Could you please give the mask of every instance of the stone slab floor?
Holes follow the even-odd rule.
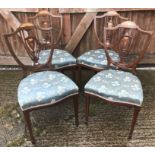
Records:
[[[72,103],[71,101],[46,109],[33,112],[31,116],[33,125],[34,134],[36,138],[36,145],[32,145],[29,139],[29,137],[25,129],[24,123],[21,111],[18,105],[16,95],[17,87],[22,75],[22,71],[0,71],[0,146],[102,146],[100,147],[109,146],[155,146],[155,71],[146,71],[138,71],[138,76],[141,80],[143,85],[144,91],[144,100],[141,112],[140,112],[137,124],[136,124],[132,140],[127,140],[127,138],[129,131],[131,120],[133,110],[125,107],[114,106],[104,103],[94,98],[93,97],[90,109],[90,115],[89,124],[87,127],[84,122],[83,96],[82,93],[80,97],[80,101],[79,118],[80,124],[77,128],[74,124],[74,119]],[[94,73],[87,74],[84,70],[83,75],[83,85]]]

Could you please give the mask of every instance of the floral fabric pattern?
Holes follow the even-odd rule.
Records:
[[[66,51],[58,49],[54,49],[53,55],[52,58],[52,64],[53,64],[55,69],[57,69],[63,67],[74,65],[76,64],[76,60],[71,54]],[[41,64],[45,64],[47,60],[48,59],[50,54],[50,50],[48,49],[49,50],[44,50],[40,51],[39,56],[39,63]]]
[[[79,57],[77,59],[77,63],[79,64],[83,64],[89,66],[93,68],[101,69],[105,69],[107,66],[107,60],[105,52],[103,49],[99,49],[95,50],[92,50],[85,53]],[[119,60],[119,55],[114,51],[110,50],[109,52],[109,56],[114,60],[112,61],[118,62]]]
[[[42,71],[44,72],[40,72],[32,74],[28,76],[22,80],[21,81],[18,87],[18,101],[22,109],[30,108],[33,107],[49,103],[53,103],[53,104],[58,100],[60,100],[69,95],[71,95],[77,93],[78,93],[78,88],[74,82],[66,76],[63,74],[56,71]]]
[[[91,93],[97,95],[106,99],[110,101],[117,102],[121,102],[130,104],[134,104],[139,106],[142,104],[143,100],[143,91],[140,80],[139,80],[137,76],[136,76],[131,73],[118,70],[114,70],[110,69],[111,70],[105,70],[98,73],[89,80],[85,86],[85,92]]]

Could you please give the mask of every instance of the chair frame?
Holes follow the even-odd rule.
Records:
[[[60,21],[60,29],[57,40],[54,44],[55,47],[53,48],[57,48],[58,46],[58,44],[61,39],[63,31],[63,16],[61,15],[55,15],[46,10],[43,10],[39,11],[35,16],[28,18],[31,20],[32,20],[33,23],[36,28],[37,29],[44,30],[48,30],[53,29],[52,25],[51,27],[45,27],[47,28],[41,27],[40,26],[36,24],[35,20],[39,20],[37,19],[42,16],[49,17],[50,19],[50,21],[52,24],[52,20],[51,19],[54,18],[58,18]],[[55,70],[63,72],[67,70],[71,70],[72,72],[73,78],[76,82],[76,72],[75,72],[77,69],[77,64],[72,64],[72,65],[60,67],[61,68],[55,69]],[[43,48],[43,49],[47,49],[49,46],[45,44],[42,44],[40,43]]]
[[[4,37],[9,50],[11,54],[15,60],[23,70],[23,78],[26,77],[28,72],[37,72],[46,70],[46,68],[50,68],[50,70],[54,70],[53,69],[51,65],[51,61],[53,52],[55,46],[52,44],[51,43],[50,49],[51,49],[49,58],[48,59],[46,63],[42,65],[38,63],[36,55],[34,55],[34,51],[33,47],[34,47],[36,43],[39,47],[41,45],[39,44],[34,36],[27,36],[27,34],[26,32],[28,32],[34,28],[34,25],[31,23],[24,23],[14,32],[9,34],[5,34]],[[35,140],[33,135],[31,122],[30,117],[30,112],[37,110],[42,109],[56,105],[61,103],[69,99],[73,99],[74,110],[75,118],[75,123],[77,127],[79,123],[78,116],[78,97],[79,93],[75,93],[73,94],[68,95],[62,99],[57,101],[53,104],[49,103],[35,107],[28,108],[26,109],[22,109],[22,110],[27,128],[29,132],[30,138],[32,143],[35,144]],[[28,54],[34,63],[34,65],[32,66],[28,66],[24,64],[20,61],[18,57],[15,53],[13,48],[9,40],[9,38],[15,36],[13,35],[18,35],[24,33],[25,33],[26,35],[26,37],[25,37],[21,35],[18,37],[22,38],[22,42],[26,44],[24,44],[26,51],[30,52]],[[31,50],[29,50],[28,51],[29,46]],[[28,41],[30,41],[30,45],[29,43]]]
[[[108,28],[109,27],[113,27],[113,23],[111,22],[109,22],[109,25],[108,23],[108,19],[114,17],[115,17],[121,20],[126,21],[129,19],[124,17],[123,17],[115,11],[109,11],[107,12],[102,15],[96,15],[94,18],[94,33],[98,44],[103,48],[104,48],[104,43],[101,42],[98,36],[97,31],[97,25],[96,27],[97,19],[105,18],[103,19],[105,19],[105,23],[106,23],[108,24]],[[87,69],[92,70],[96,73],[102,70],[103,70],[105,69],[101,69],[93,68],[87,65],[83,64],[78,64],[78,75],[79,87],[81,83],[82,69]]]
[[[150,43],[151,38],[152,36],[152,32],[150,31],[145,31],[140,28],[135,24],[132,23],[134,22],[127,21],[122,24],[117,25],[119,26],[108,28],[104,28],[105,33],[104,34],[104,44],[101,45],[105,45],[104,46],[108,61],[108,65],[109,67],[111,63],[112,64],[116,66],[116,69],[130,69],[130,68],[132,69],[132,73],[135,74],[136,72],[136,67],[137,65],[144,56],[144,54]],[[140,32],[145,34],[148,35],[148,41],[145,45],[142,51],[140,51],[140,57],[136,60],[138,61],[134,61],[134,63],[128,64],[130,65],[124,63],[124,65],[121,63],[116,64],[116,63],[112,61],[108,54],[109,45],[110,44],[106,45],[107,42],[106,37],[106,31],[119,29],[121,27],[135,29],[136,29]],[[89,107],[90,103],[90,99],[91,97],[95,97],[100,99],[104,101],[108,104],[114,105],[117,106],[125,106],[129,108],[133,108],[134,110],[131,126],[130,131],[128,137],[128,139],[131,139],[137,119],[139,113],[141,109],[141,106],[136,105],[127,103],[120,102],[116,102],[110,101],[106,99],[105,98],[98,95],[92,94],[94,93],[90,93],[86,91],[84,93],[85,100],[84,98],[85,106],[85,121],[88,126]],[[127,49],[125,49],[126,43],[126,37],[123,41],[124,44],[122,48],[126,50],[127,52]],[[125,65],[125,68],[124,67]]]

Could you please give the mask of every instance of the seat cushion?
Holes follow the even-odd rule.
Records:
[[[121,102],[130,104],[134,104],[139,106],[142,104],[143,98],[143,92],[140,80],[136,76],[131,73],[118,70],[114,70],[110,69],[111,70],[105,70],[98,73],[90,79],[86,85],[85,86],[85,92],[87,92],[98,96],[110,101],[117,102]]]
[[[44,105],[50,102],[50,104],[53,104],[59,100],[60,100],[68,96],[73,94],[78,93],[78,88],[74,82],[66,76],[63,74],[56,71],[42,71],[44,72],[40,72],[32,74],[28,76],[22,80],[21,81],[18,87],[18,101],[22,109],[25,110],[25,109],[35,107]]]
[[[82,64],[93,68],[99,69],[103,69],[107,67],[107,60],[105,52],[103,49],[99,49],[95,50],[92,50],[85,53],[77,58],[77,62],[78,64]],[[119,60],[119,55],[114,51],[110,50],[109,53],[109,55],[113,60],[114,61],[118,62]]]
[[[53,64],[55,69],[56,69],[69,66],[76,65],[76,60],[71,54],[66,51],[58,49],[55,49],[53,53],[52,60],[52,64]],[[48,49],[49,50],[44,50],[40,51],[39,56],[39,63],[41,64],[45,64],[47,60],[48,59],[50,54],[50,50]]]

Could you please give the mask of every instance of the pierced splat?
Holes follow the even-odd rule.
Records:
[[[127,31],[120,41],[119,46],[119,52],[120,50],[119,54],[120,58],[120,62],[121,64],[125,64],[126,62],[126,58],[127,60],[130,50],[129,52],[129,48],[131,44],[131,39],[132,39],[128,32]]]
[[[23,43],[26,51],[28,55],[29,55],[31,59],[34,63],[34,65],[39,63],[38,62],[39,56],[38,58],[39,52],[39,45],[37,40],[35,36],[34,28],[33,24],[29,23],[25,23],[21,25],[18,30],[19,30],[19,33]]]
[[[35,50],[35,46],[34,39],[33,37],[28,37],[25,39],[28,46],[29,48],[30,46],[30,50],[31,48],[33,52]]]
[[[44,21],[42,22],[43,28],[48,28],[49,27],[49,23],[46,21]]]
[[[112,28],[113,27],[113,23],[111,18],[110,21],[109,19],[107,26],[108,24],[108,28]]]
[[[32,37],[27,37],[26,40],[27,47],[29,48],[29,52],[30,50],[33,55],[33,59],[31,59],[35,62],[33,63],[36,63],[38,64],[39,54],[39,50],[37,42],[36,44],[36,39]]]
[[[109,48],[110,50],[111,46],[111,41],[112,37],[111,39],[111,33],[109,32],[107,32],[106,43],[105,43],[107,48]],[[109,28],[112,28],[113,26],[112,19],[111,17],[107,23],[107,27]]]

